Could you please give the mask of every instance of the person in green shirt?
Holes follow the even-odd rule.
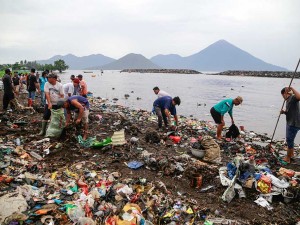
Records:
[[[235,104],[235,106],[239,105],[243,102],[243,98],[240,96],[239,96],[234,99],[225,99],[218,103],[216,105],[211,108],[210,112],[216,124],[218,124],[217,127],[217,139],[221,139],[222,137],[221,135],[223,127],[225,126],[224,115],[228,112],[231,118],[232,124],[234,124],[234,122],[232,114],[233,107]]]

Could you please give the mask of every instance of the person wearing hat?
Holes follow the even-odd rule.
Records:
[[[300,108],[299,110],[300,93],[292,87],[286,87],[281,90],[281,92],[282,96],[286,102],[286,109],[281,111],[281,114],[285,114],[286,116],[286,140],[288,149],[287,150],[287,155],[283,160],[289,163],[294,155],[294,141],[297,134],[300,129]]]
[[[230,114],[232,124],[234,124],[234,121],[232,113],[233,109],[233,106],[237,106],[241,104],[243,102],[243,98],[240,96],[239,96],[234,99],[231,99],[233,98],[223,100],[211,108],[210,112],[216,124],[218,124],[217,127],[217,139],[221,139],[222,137],[222,135],[221,135],[223,127],[225,126],[224,115],[228,112],[229,116]]]
[[[85,80],[83,80],[83,77],[80,73],[77,77],[80,81],[80,89],[81,87],[80,91],[80,95],[86,98],[87,98],[87,94],[88,92],[87,88],[87,84]]]
[[[15,98],[14,93],[14,89],[12,83],[11,73],[10,69],[6,69],[5,72],[5,74],[2,79],[4,89],[3,100],[3,110],[7,110],[9,104],[11,104],[12,106],[11,101]]]
[[[49,74],[48,77],[48,81],[45,85],[44,88],[46,99],[46,103],[44,111],[43,119],[42,124],[42,129],[39,135],[45,135],[46,130],[48,122],[51,116],[51,109],[57,109],[61,108],[62,105],[58,105],[58,102],[61,101],[64,96],[63,87],[62,83],[57,82],[57,75],[55,74]]]
[[[82,122],[84,125],[84,130],[83,139],[86,140],[87,138],[88,130],[88,126],[89,106],[89,101],[85,98],[81,96],[76,95],[70,97],[65,101],[63,106],[66,110],[67,114],[66,119],[66,126],[68,126],[72,118],[71,110],[72,111],[73,111],[77,114],[75,122],[76,124],[80,124]]]
[[[172,97],[168,96],[164,96],[155,100],[153,104],[154,109],[158,118],[158,125],[159,129],[162,128],[162,120],[163,120],[166,127],[168,127],[169,123],[171,126],[171,115],[175,116],[174,117],[176,127],[178,124],[178,119],[176,111],[176,105],[180,105],[181,101],[179,97],[174,97],[172,100]]]

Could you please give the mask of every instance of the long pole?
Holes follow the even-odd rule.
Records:
[[[281,114],[281,112],[283,108],[286,101],[286,99],[284,99],[279,115],[277,120],[276,125],[271,139],[270,146],[271,149],[271,145],[276,131],[278,124]],[[295,70],[289,85],[288,88],[291,86],[292,82],[295,77],[296,73],[297,72],[300,61],[300,57]]]

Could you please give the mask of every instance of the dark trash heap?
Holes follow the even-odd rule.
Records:
[[[65,130],[60,138],[38,137],[42,114],[33,111],[5,112],[0,114],[0,175],[0,223],[13,225],[22,224],[104,224],[108,225],[157,224],[273,224],[295,224],[300,220],[299,164],[295,163],[290,165],[283,165],[276,153],[284,155],[285,143],[278,141],[269,148],[268,137],[248,131],[241,131],[241,138],[233,139],[228,138],[218,142],[211,138],[219,147],[221,159],[218,163],[208,163],[194,155],[195,150],[209,151],[202,141],[206,137],[215,137],[215,126],[210,122],[182,117],[177,131],[164,130],[157,132],[156,117],[147,111],[130,109],[99,98],[91,98],[90,133],[87,142],[80,139],[80,127],[73,126]]]

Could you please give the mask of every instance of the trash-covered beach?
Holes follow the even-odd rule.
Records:
[[[40,129],[42,114],[36,111],[24,109],[17,112],[6,111],[0,114],[0,158],[0,224],[7,224],[104,224],[108,225],[157,224],[286,224],[295,224],[300,221],[300,180],[299,147],[292,163],[287,165],[278,157],[277,153],[284,155],[286,147],[283,142],[275,142],[270,146],[268,137],[245,130],[240,130],[240,137],[235,139],[229,138],[219,141],[214,139],[216,129],[214,123],[180,116],[180,123],[177,131],[165,130],[157,131],[156,117],[147,111],[130,109],[113,103],[109,100],[95,97],[90,99],[91,104],[89,130],[89,139],[84,141],[79,135],[79,127],[72,126],[64,130],[60,138],[41,137],[37,135]]]

